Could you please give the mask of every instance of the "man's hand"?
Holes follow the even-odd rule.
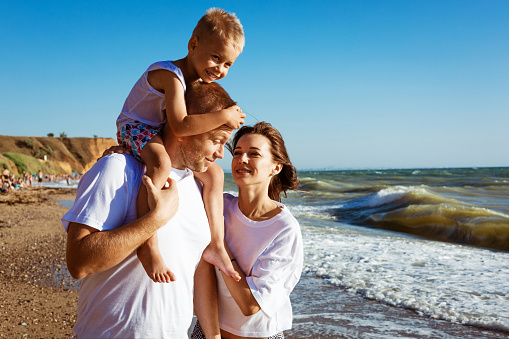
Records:
[[[179,203],[178,193],[176,183],[172,178],[168,178],[163,189],[159,189],[154,186],[152,180],[148,176],[144,175],[142,178],[143,184],[146,186],[148,194],[148,202],[151,212],[156,213],[161,220],[169,221],[176,213],[178,209]]]
[[[81,279],[91,274],[102,272],[118,264],[143,244],[161,227],[165,225],[176,213],[179,205],[177,186],[174,180],[168,179],[169,188],[157,189],[148,176],[144,176],[143,181],[147,188],[151,211],[142,217],[125,225],[109,230],[100,231],[86,225],[70,222],[67,234],[67,251],[66,255],[68,270],[75,279]]]

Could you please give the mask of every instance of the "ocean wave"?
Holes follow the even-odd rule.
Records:
[[[435,240],[454,242],[495,249],[509,251],[509,215],[504,213],[469,204],[438,194],[425,185],[419,186],[396,186],[383,189],[375,193],[351,200],[332,212],[337,220],[354,224],[385,229],[412,234]]]
[[[318,180],[310,178],[301,178],[300,181],[300,185],[299,189],[305,191],[325,191],[329,192],[340,191],[342,190],[342,187],[335,183],[330,181],[322,180]]]

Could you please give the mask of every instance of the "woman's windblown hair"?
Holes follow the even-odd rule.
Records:
[[[273,159],[275,163],[283,165],[281,172],[274,176],[273,176],[269,185],[269,196],[272,200],[279,201],[281,200],[281,192],[286,196],[286,191],[296,189],[299,185],[299,180],[297,176],[297,171],[291,162],[285,146],[284,141],[279,131],[267,122],[259,122],[252,126],[244,126],[239,129],[231,141],[227,145],[228,150],[232,153],[241,137],[247,134],[258,134],[267,137],[270,142]]]

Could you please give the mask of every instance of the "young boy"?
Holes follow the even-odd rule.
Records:
[[[187,85],[196,81],[211,82],[224,78],[242,50],[245,42],[242,25],[236,16],[221,9],[211,8],[198,22],[188,43],[188,53],[185,58],[174,61],[157,62],[150,66],[134,86],[126,100],[120,115],[117,120],[117,132],[118,142],[146,165],[146,173],[152,180],[156,187],[164,187],[171,169],[171,162],[159,133],[166,122],[176,136],[181,137],[204,133],[225,124],[236,130],[244,123],[245,115],[237,105],[217,112],[201,115],[187,115],[184,96]],[[224,247],[223,200],[223,188],[224,174],[220,167],[214,163],[204,173],[194,173],[203,183],[203,195],[211,232],[211,242],[203,254],[204,259],[214,265],[233,278],[239,281],[240,277],[234,269]],[[176,279],[175,275],[167,268],[159,253],[157,238],[156,234],[139,248],[137,254],[150,278],[155,282],[169,282]],[[146,189],[142,186],[137,201],[138,218],[149,212]]]

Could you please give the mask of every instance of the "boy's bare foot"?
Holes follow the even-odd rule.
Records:
[[[147,274],[154,282],[159,283],[169,283],[176,280],[176,276],[169,270],[163,260],[157,247],[156,248],[152,248],[146,244],[137,249],[137,255],[143,266]]]
[[[225,248],[222,246],[214,246],[211,242],[204,251],[202,255],[204,260],[220,269],[222,272],[236,281],[240,281],[241,277],[235,270]]]

